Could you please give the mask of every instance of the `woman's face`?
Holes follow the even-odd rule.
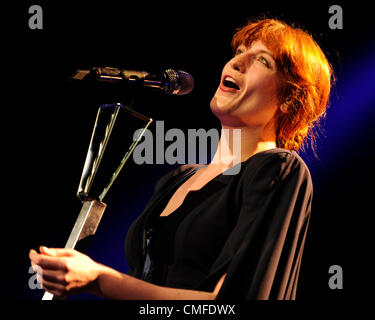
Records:
[[[280,105],[278,98],[278,90],[281,83],[276,63],[269,49],[259,41],[254,41],[249,48],[243,45],[239,46],[234,57],[224,66],[220,84],[210,104],[212,111],[220,120],[223,125],[238,127],[246,126],[251,127],[265,127],[273,118],[276,110]]]

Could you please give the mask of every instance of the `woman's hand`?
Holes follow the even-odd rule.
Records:
[[[104,266],[97,263],[87,256],[73,249],[61,249],[40,247],[40,254],[34,250],[30,250],[29,257],[33,267],[37,274],[38,281],[41,282],[43,288],[57,297],[64,297],[70,294],[77,293],[84,291],[97,294],[99,289],[97,284],[97,280]]]
[[[95,262],[87,256],[73,249],[56,249],[41,247],[39,254],[34,250],[30,250],[29,256],[33,267],[37,274],[38,281],[41,282],[43,288],[59,299],[68,295],[85,291],[106,299],[156,300],[206,300],[215,299],[225,277],[225,273],[217,284],[214,291],[210,292],[166,287],[156,285],[119,272],[111,268]]]

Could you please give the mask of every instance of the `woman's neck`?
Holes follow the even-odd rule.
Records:
[[[216,152],[209,166],[214,164],[224,168],[228,168],[233,166],[240,162],[245,161],[253,155],[259,152],[271,149],[276,148],[275,135],[271,133],[272,131],[265,132],[264,128],[232,127],[222,126],[222,131]]]

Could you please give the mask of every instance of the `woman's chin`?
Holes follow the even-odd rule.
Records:
[[[220,121],[223,126],[234,127],[240,127],[244,126],[243,122],[232,114],[233,109],[228,107],[219,107],[216,105],[211,104],[211,109],[214,114]]]
[[[230,114],[233,108],[233,106],[225,101],[220,97],[221,98],[214,96],[211,101],[210,106],[213,113],[218,117]]]

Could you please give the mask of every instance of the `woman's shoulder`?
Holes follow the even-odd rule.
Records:
[[[292,173],[297,173],[306,177],[306,179],[311,180],[311,177],[309,169],[305,162],[297,152],[291,150],[280,148],[274,148],[257,153],[244,162],[243,173],[245,176],[250,175],[268,175],[280,179],[284,178]]]
[[[279,164],[292,165],[301,168],[301,170],[309,170],[306,164],[299,154],[295,151],[281,148],[274,148],[268,150],[262,151],[254,155],[245,161],[250,165],[265,163],[269,162],[275,165]]]

